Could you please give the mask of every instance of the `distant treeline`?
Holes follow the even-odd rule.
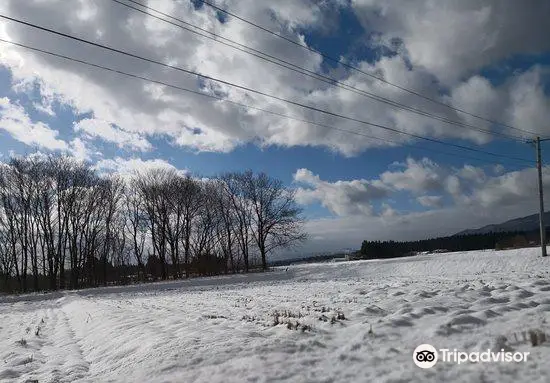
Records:
[[[539,244],[539,235],[538,231],[532,231],[528,232],[507,232],[480,234],[459,235],[435,238],[423,240],[399,242],[393,241],[363,241],[361,248],[359,252],[359,256],[364,259],[375,259],[401,257],[411,255],[415,255],[421,252],[435,252],[439,250],[446,251],[467,251],[489,249],[496,249],[517,248]]]
[[[317,255],[307,257],[299,258],[286,259],[282,260],[277,260],[269,262],[269,265],[274,267],[281,266],[288,266],[293,264],[314,263],[318,263],[331,261],[335,259],[344,259],[347,255],[344,253],[333,253],[329,254]]]

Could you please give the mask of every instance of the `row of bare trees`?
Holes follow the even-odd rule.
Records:
[[[30,156],[23,158],[14,158],[0,166],[0,289],[6,291],[32,291],[77,288],[159,278],[163,279],[246,271],[257,265],[267,270],[267,256],[277,249],[295,245],[307,238],[302,229],[301,211],[296,205],[293,192],[280,181],[261,173],[246,172],[225,174],[214,179],[197,179],[174,170],[156,169],[136,174],[130,178],[122,178],[115,175],[101,176],[91,166],[69,157],[53,156]]]

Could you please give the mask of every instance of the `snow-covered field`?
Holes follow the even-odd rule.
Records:
[[[107,382],[377,382],[383,381],[550,382],[550,340],[535,347],[523,337],[522,331],[537,329],[550,334],[550,259],[540,258],[538,248],[497,252],[492,251],[428,255],[402,259],[295,266],[265,274],[244,275],[52,294],[0,298],[0,381],[72,382],[76,381]],[[412,351],[423,342],[436,347],[472,351],[511,349],[530,353],[526,363],[470,363],[461,365],[439,362],[431,369],[419,369],[413,362]]]

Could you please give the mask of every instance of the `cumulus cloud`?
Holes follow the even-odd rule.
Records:
[[[28,145],[35,146],[51,150],[63,150],[69,148],[66,142],[58,138],[59,132],[51,128],[46,124],[42,122],[33,122],[22,106],[14,104],[6,97],[0,98],[0,128],[10,134],[16,140],[24,143]]]
[[[399,217],[403,220],[408,214],[401,214],[407,211],[407,206],[402,203],[399,212],[387,203],[398,193],[403,193],[429,210],[456,208],[476,209],[489,215],[495,209],[509,207],[521,214],[519,207],[532,205],[536,195],[537,186],[535,169],[527,168],[522,170],[493,174],[488,173],[485,168],[468,165],[458,168],[450,167],[438,164],[426,158],[419,160],[410,158],[404,163],[392,164],[391,167],[402,167],[397,171],[387,171],[372,179],[344,180],[329,182],[307,169],[298,169],[294,175],[295,182],[309,186],[306,188],[298,187],[296,195],[297,202],[304,205],[319,203],[335,215],[342,217],[357,215],[387,218]],[[544,187],[550,187],[550,175],[543,174]],[[380,209],[374,210],[373,201],[380,201]]]
[[[472,200],[486,208],[501,208],[505,206],[513,206],[530,201],[538,201],[537,194],[536,169],[526,169],[521,171],[515,171],[506,173],[499,176],[487,178],[486,182],[482,183],[472,192]],[[543,187],[546,188],[550,187],[550,176],[548,172],[549,167],[544,167],[543,178]]]
[[[417,201],[423,206],[431,208],[437,208],[442,207],[443,203],[443,197],[441,196],[419,196],[421,197],[417,197]]]
[[[70,147],[69,151],[72,155],[74,157],[82,161],[90,161],[91,159],[92,153],[90,153],[90,150],[87,145],[84,141],[77,137],[78,138],[76,138],[70,142]]]
[[[298,203],[305,204],[310,204],[314,202],[319,202],[331,212],[336,215],[343,216],[360,214],[367,215],[372,214],[372,210],[371,201],[383,198],[388,195],[389,189],[379,181],[358,180],[329,182],[321,180],[319,176],[313,174],[309,169],[298,169],[294,175],[295,182],[307,185],[308,188],[299,187],[296,191],[296,199]]]
[[[512,0],[505,0],[498,3],[474,0],[448,1],[443,4],[429,0],[415,0],[404,3],[397,0],[353,0],[352,3],[357,15],[367,29],[381,32],[385,41],[395,38],[401,41],[413,65],[423,67],[433,73],[442,81],[452,84],[473,71],[518,53],[538,53],[550,50],[550,43],[547,38],[550,31],[550,27],[545,20],[550,11],[550,3],[544,0],[534,1],[527,6],[523,3]]]
[[[145,160],[138,158],[128,158],[114,157],[116,158],[101,160],[96,163],[95,167],[101,174],[110,173],[115,173],[124,177],[135,175],[136,173],[143,172],[154,169],[161,169],[174,170],[184,174],[188,171],[176,168],[175,166],[162,159],[155,159]]]
[[[151,149],[152,145],[144,138],[138,134],[125,131],[105,121],[91,118],[87,118],[79,121],[74,124],[74,130],[77,132],[81,132],[89,137],[97,137],[109,142],[112,142],[122,148],[126,147],[128,148],[145,151]]]
[[[318,203],[323,195],[329,201],[338,200],[338,209],[330,208],[328,202],[320,202],[333,213],[333,217],[316,218],[308,221],[306,225],[311,237],[324,237],[308,244],[312,249],[323,251],[348,247],[359,247],[362,240],[410,240],[454,234],[465,229],[479,227],[535,213],[538,209],[536,171],[530,168],[496,175],[489,175],[482,169],[469,166],[458,168],[438,166],[443,185],[439,190],[439,194],[430,194],[420,195],[412,198],[427,210],[407,212],[405,205],[398,212],[386,202],[382,202],[380,212],[373,215],[369,209],[366,214],[341,214],[354,210],[354,206],[349,200],[326,197],[327,193],[322,191],[325,181],[303,169],[298,173],[310,180],[320,191],[316,193],[310,192],[315,198],[297,199],[301,203]],[[543,169],[543,185],[546,189],[550,188],[549,165]],[[418,186],[423,182],[412,182],[413,187],[405,191],[413,197],[419,192]],[[404,192],[390,185],[384,185],[392,188],[393,192]],[[380,181],[378,179],[360,181],[366,183]],[[392,191],[383,201],[393,198]],[[344,182],[353,184],[353,180]],[[339,184],[335,182],[328,185]]]
[[[508,111],[508,118],[515,126],[522,126],[528,121],[528,129],[542,135],[548,135],[548,122],[550,118],[550,101],[545,90],[545,85],[549,77],[548,68],[544,69],[538,66],[525,73],[512,79],[509,86],[509,97],[510,101]]]
[[[412,158],[408,158],[406,164],[398,164],[405,169],[397,171],[388,171],[381,174],[380,178],[383,183],[392,187],[398,190],[412,191],[416,193],[424,193],[430,191],[439,191],[443,186],[443,169],[437,164],[427,158],[418,161]]]
[[[373,35],[402,40],[402,48],[394,57],[381,56],[373,62],[357,62],[362,70],[416,90],[436,99],[469,108],[489,117],[501,117],[508,123],[516,123],[527,114],[536,114],[541,129],[546,129],[547,98],[542,90],[541,78],[534,75],[512,85],[493,86],[472,71],[514,52],[536,52],[547,48],[546,28],[534,28],[548,6],[538,2],[530,8],[509,1],[505,7],[466,1],[441,7],[432,2],[419,0],[404,4],[394,1],[354,0],[351,5],[369,32],[375,28]],[[16,91],[30,84],[38,87],[45,102],[43,110],[54,101],[72,107],[77,114],[92,114],[103,126],[96,136],[135,150],[148,150],[148,137],[162,138],[172,144],[198,151],[228,152],[245,143],[287,146],[323,146],[348,156],[355,155],[370,147],[385,146],[389,143],[263,113],[90,68],[3,45],[0,63],[11,71]],[[72,3],[61,11],[56,1],[25,2],[10,0],[1,4],[5,13],[120,48],[147,57],[194,70],[282,97],[416,134],[438,137],[460,137],[480,144],[492,139],[485,134],[449,125],[385,105],[340,88],[336,88],[199,37],[114,3],[96,0]],[[237,89],[56,37],[2,20],[0,27],[4,37],[61,53],[84,58],[146,77],[331,126],[389,139],[398,144],[412,139],[391,132],[316,113]],[[221,23],[211,8],[184,1],[148,1],[149,6],[316,72],[323,72],[321,57],[257,30],[231,17]],[[305,42],[304,29],[320,31],[336,24],[339,8],[349,6],[347,2],[280,1],[276,2],[232,1],[225,2],[228,8],[294,40]],[[333,73],[349,85],[452,119],[472,123],[471,118],[429,103],[358,73],[341,70]],[[479,120],[475,124],[487,129],[497,129]],[[371,48],[375,41],[364,39],[362,43]],[[513,97],[520,90],[524,97]],[[451,77],[459,80],[445,83]]]
[[[105,126],[115,125],[124,132],[163,138],[174,144],[204,151],[229,151],[242,142],[260,139],[272,144],[270,130],[280,124],[280,118],[251,114],[245,109],[221,104],[210,99],[160,86],[155,86],[118,75],[31,53],[6,45],[0,62],[12,71],[16,88],[22,89],[21,84],[38,84],[41,94],[69,105],[79,114],[92,113],[97,120],[105,121],[103,136],[111,137]],[[25,3],[10,1],[3,5],[6,13],[71,33],[122,48],[133,53],[181,66],[283,96],[292,97],[311,90],[312,82],[234,50],[197,37],[173,26],[110,2],[98,1],[76,2],[60,11],[55,1]],[[276,103],[224,86],[149,64],[34,31],[11,23],[2,22],[6,37],[56,52],[87,58],[95,62],[193,90],[225,95],[226,98],[276,110],[281,108]],[[299,62],[312,70],[318,70],[321,60],[317,55],[289,47],[286,42],[274,40],[234,21],[220,23],[214,11],[206,7],[195,8],[192,2],[175,3],[170,0],[150,2],[150,6],[157,8],[205,28],[251,44],[256,48]],[[283,33],[293,38],[303,39],[295,28],[316,23],[326,15],[320,10],[312,13],[308,3],[281,2],[261,5],[254,2],[254,6],[235,4],[237,11],[265,22],[271,27],[279,29],[285,25]],[[296,84],[299,89],[298,94],[293,86],[287,84]],[[201,134],[187,134],[198,129]]]

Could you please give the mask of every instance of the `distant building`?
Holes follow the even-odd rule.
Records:
[[[331,262],[341,262],[348,261],[347,256],[345,257],[340,257],[331,259]]]
[[[361,254],[356,252],[357,253],[350,253],[346,254],[344,259],[347,261],[359,260],[363,259],[363,258]]]

